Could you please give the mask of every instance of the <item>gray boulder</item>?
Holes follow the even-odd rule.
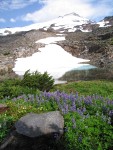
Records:
[[[63,116],[61,115],[59,111],[51,111],[53,112],[44,113],[40,114],[30,113],[20,118],[15,124],[16,129],[17,133],[24,135],[28,137],[38,137],[48,135],[58,134],[56,135],[60,137],[63,134],[64,122]]]

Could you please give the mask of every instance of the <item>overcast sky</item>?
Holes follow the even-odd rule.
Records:
[[[23,26],[38,22],[44,22],[66,14],[74,12],[79,14],[79,15],[92,20],[97,21],[102,19],[106,16],[112,16],[113,14],[113,0],[0,0],[0,28],[8,27],[12,27]]]

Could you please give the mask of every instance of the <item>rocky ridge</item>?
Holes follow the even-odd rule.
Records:
[[[94,65],[98,67],[112,67],[113,65],[113,26],[109,26],[111,27],[101,28],[97,28],[93,30],[91,31],[93,32],[84,33],[80,31],[72,33],[67,34],[66,36],[66,40],[61,42],[59,42],[59,46],[60,44],[65,50],[69,52],[74,56],[81,58],[88,59],[90,60],[90,64]]]

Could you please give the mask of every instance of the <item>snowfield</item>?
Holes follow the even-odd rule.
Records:
[[[40,52],[34,53],[32,56],[24,58],[18,58],[15,63],[15,68],[14,66],[13,71],[15,71],[15,73],[19,75],[23,75],[29,68],[31,72],[37,71],[36,70],[42,73],[43,73],[46,71],[51,75],[52,75],[54,79],[58,82],[58,78],[60,77],[66,72],[79,67],[82,66],[89,65],[87,64],[78,64],[81,62],[89,62],[89,60],[88,60],[77,58],[73,56],[67,52],[60,46],[55,43],[56,41],[65,40],[65,37],[50,37],[48,38],[42,39],[38,41],[36,41],[36,43],[41,42],[47,44],[45,47],[39,49]]]

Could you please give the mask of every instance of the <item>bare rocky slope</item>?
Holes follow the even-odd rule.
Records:
[[[43,38],[49,37],[54,35],[54,33],[48,32],[37,30],[32,30],[30,31],[17,33],[15,34],[4,36],[0,36],[0,75],[3,76],[7,74],[8,72],[8,76],[13,73],[13,75],[15,75],[12,71],[13,66],[14,68],[14,63],[16,59],[16,58],[23,57],[31,56],[31,55],[39,50],[37,49],[44,46],[44,45],[40,43],[37,43],[36,45],[35,41],[36,41]]]
[[[101,28],[97,28],[93,30],[90,32],[85,33],[80,31],[77,31],[73,33],[68,33],[66,36],[66,40],[58,43],[65,49],[65,50],[69,52],[74,56],[81,58],[88,59],[90,59],[90,63],[98,67],[108,67],[112,68],[113,66],[113,26],[109,26],[111,27]]]

